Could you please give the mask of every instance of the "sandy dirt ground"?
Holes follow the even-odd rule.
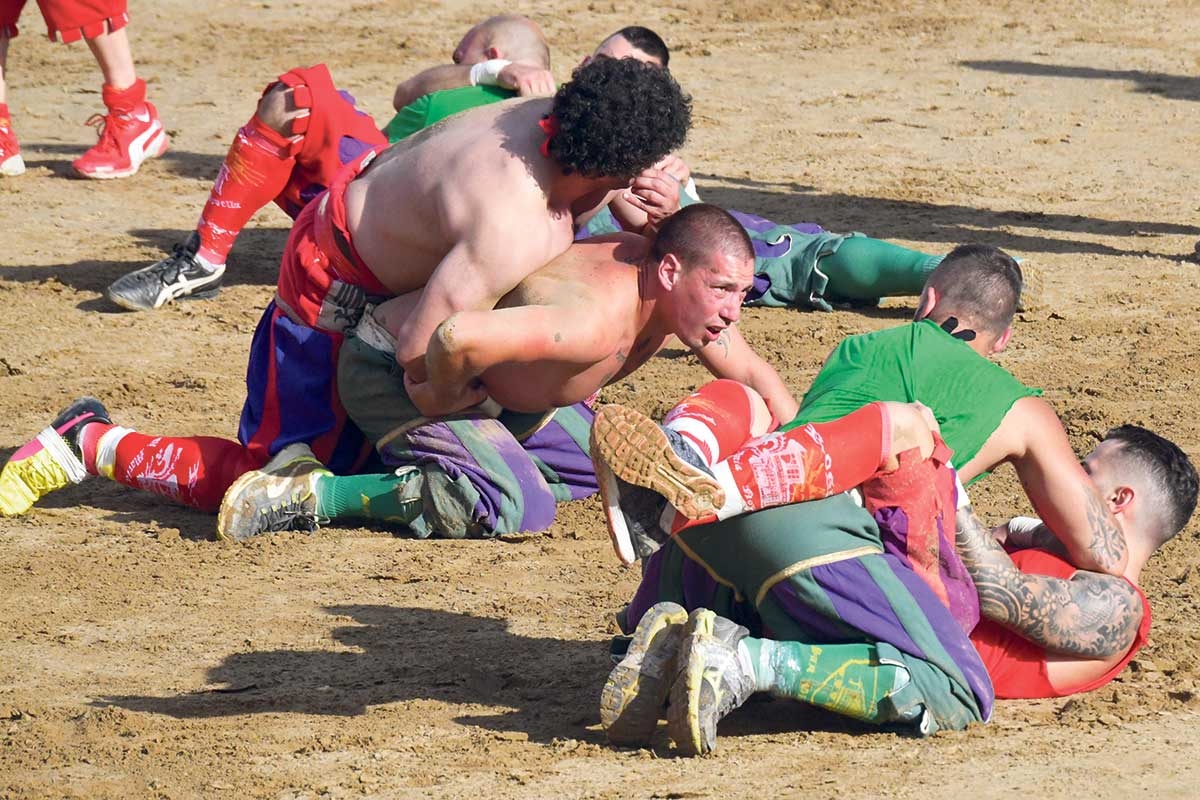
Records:
[[[0,520],[0,798],[263,797],[922,797],[1194,797],[1200,778],[1199,570],[1196,522],[1149,564],[1143,583],[1156,608],[1151,643],[1117,682],[1091,695],[1068,700],[1000,703],[991,724],[922,741],[871,732],[787,703],[752,703],[726,721],[715,756],[693,761],[671,758],[664,734],[653,750],[616,752],[605,745],[596,710],[613,612],[633,593],[637,575],[614,562],[595,499],[564,506],[549,533],[492,542],[411,541],[366,528],[279,535],[240,547],[211,541],[214,519],[97,479],[50,496],[25,518]],[[1200,151],[1195,5],[1185,0],[1066,2],[709,1],[648,6],[626,0],[539,2],[517,6],[541,21],[553,43],[559,77],[609,31],[637,21],[666,33],[676,75],[695,98],[696,125],[685,150],[706,200],[786,221],[810,220],[939,252],[968,239],[1001,245],[1043,267],[1048,305],[1019,317],[1003,366],[1046,391],[1081,454],[1111,425],[1131,421],[1157,428],[1200,457],[1195,342],[1200,312],[1196,154]],[[134,1],[134,54],[173,139],[172,151],[131,180],[103,183],[72,179],[68,162],[92,140],[82,121],[100,106],[97,73],[86,49],[48,44],[32,7],[9,57],[10,103],[30,171],[0,185],[0,458],[8,456],[76,395],[103,397],[118,422],[148,432],[233,435],[241,402],[245,353],[256,319],[271,295],[288,220],[272,206],[239,239],[221,297],[146,314],[117,313],[101,295],[111,279],[154,260],[190,229],[228,145],[266,81],[290,66],[321,62],[382,121],[396,80],[447,58],[461,31],[499,6],[402,0]],[[841,336],[900,323],[912,313],[912,299],[896,299],[869,313],[747,312],[743,329],[800,393]],[[662,357],[606,394],[656,414],[705,378],[692,358]],[[989,520],[1028,511],[1011,470],[1001,470],[972,493]]]

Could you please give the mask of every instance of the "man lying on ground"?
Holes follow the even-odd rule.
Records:
[[[602,697],[602,719],[614,744],[643,745],[650,739],[666,698],[669,735],[684,754],[707,752],[715,746],[716,723],[757,691],[813,704],[866,721],[894,720],[898,698],[928,690],[928,684],[912,690],[911,662],[895,658],[892,649],[929,656],[896,629],[878,625],[878,617],[897,613],[897,589],[873,570],[831,566],[852,560],[850,548],[785,564],[806,549],[817,552],[823,536],[844,537],[862,510],[842,503],[849,517],[825,516],[827,500],[775,508],[763,513],[683,530],[651,559],[628,616],[641,619],[624,659],[612,672]],[[1011,558],[976,517],[963,492],[958,498],[958,547],[979,594],[984,620],[970,633],[999,697],[1047,697],[1092,690],[1112,680],[1145,642],[1151,611],[1135,581],[1149,556],[1183,527],[1196,507],[1197,472],[1179,447],[1141,427],[1124,425],[1111,431],[1083,462],[1129,543],[1130,557],[1121,577],[1076,570],[1060,555],[1045,549],[1015,549]],[[931,482],[901,480],[904,507],[937,504],[937,490]],[[888,547],[888,538],[897,532],[895,508],[876,513],[885,557],[895,566],[904,559]],[[1058,541],[1040,526],[1009,526],[1027,544],[1039,542],[1061,551]],[[940,609],[925,603],[934,630],[939,630]],[[864,636],[873,626],[887,638],[875,642]],[[767,575],[777,583],[759,588],[753,577]],[[693,608],[690,618],[679,602]]]
[[[276,299],[269,305],[254,336],[247,372],[248,394],[236,443],[220,439],[150,437],[112,426],[103,407],[94,401],[69,410],[11,459],[0,476],[0,512],[23,513],[39,496],[90,474],[106,474],[127,485],[157,491],[195,507],[214,511],[233,480],[295,443],[306,443],[328,468],[342,474],[359,470],[372,448],[346,414],[337,393],[336,364],[345,331],[357,324],[368,302],[406,294],[409,312],[397,332],[396,359],[416,382],[424,379],[425,348],[435,328],[456,311],[489,309],[524,278],[567,249],[573,240],[573,214],[588,208],[681,144],[691,121],[689,102],[668,73],[632,60],[601,59],[579,69],[552,99],[521,100],[472,110],[384,151],[373,149],[338,173],[330,188],[301,212],[287,242]],[[504,205],[493,202],[497,191],[505,197]]]
[[[1060,421],[1049,404],[987,357],[1003,350],[1012,334],[1011,323],[1021,290],[1021,269],[1009,256],[992,247],[965,245],[954,249],[928,277],[912,324],[847,338],[831,353],[802,402],[795,420],[765,437],[766,425],[751,429],[751,420],[724,408],[723,399],[699,396],[683,404],[696,406],[700,415],[725,412],[719,423],[723,448],[712,478],[675,459],[671,465],[688,479],[664,480],[634,446],[600,453],[619,479],[659,490],[692,517],[714,514],[720,518],[793,501],[797,474],[803,482],[803,460],[810,445],[802,427],[807,423],[839,418],[875,400],[921,402],[932,410],[947,445],[953,450],[958,474],[968,485],[1001,463],[1012,463],[1036,512],[1064,544],[1076,567],[1120,575],[1128,555],[1122,534],[1074,454]],[[638,495],[602,473],[600,486],[619,558],[628,563],[654,548],[652,539],[662,536],[656,513],[647,515],[645,507],[627,515]],[[596,423],[597,442],[618,445],[622,437],[607,433],[604,412]],[[701,507],[685,498],[693,492],[712,500]],[[681,410],[680,431],[686,437],[682,419],[694,416]],[[713,441],[697,442],[712,455]]]

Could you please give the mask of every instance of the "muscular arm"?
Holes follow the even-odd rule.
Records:
[[[519,224],[523,215],[528,218],[529,212],[514,203],[509,208],[488,214],[462,215],[469,221],[453,234],[458,241],[437,266],[409,314],[394,332],[397,340],[396,358],[413,382],[423,382],[426,376],[424,357],[434,330],[454,313],[462,311],[481,311],[493,308],[497,301],[526,277],[557,254],[551,233],[539,225]]]
[[[1143,613],[1141,601],[1133,587],[1122,578],[1089,572],[1077,572],[1070,580],[1021,572],[968,505],[957,512],[956,547],[977,587],[982,615],[1041,646],[1051,653],[1086,659],[1107,659],[1127,652],[1135,638]]]
[[[763,397],[776,421],[781,423],[793,420],[798,410],[799,404],[774,368],[753,351],[735,326],[730,326],[724,330],[719,338],[695,352],[702,363],[715,377],[732,379],[753,387]]]
[[[438,403],[438,407],[422,408],[426,414],[443,414],[458,410],[450,407],[456,398],[464,396],[479,376],[492,367],[507,363],[553,362],[586,365],[596,363],[613,354],[613,347],[602,320],[577,308],[534,305],[484,311],[468,311],[456,313],[438,326],[429,344],[426,360],[431,401]]]
[[[1127,561],[1127,549],[1123,534],[1092,481],[1080,464],[1053,409],[1042,398],[1026,397],[1017,401],[981,450],[959,473],[965,481],[1005,461],[1012,464],[1037,514],[1062,543],[1075,567],[1117,575],[1121,574]]]
[[[420,72],[397,85],[393,97],[393,108],[398,111],[417,99],[432,92],[462,87],[470,85],[470,65],[449,64],[432,67]]]

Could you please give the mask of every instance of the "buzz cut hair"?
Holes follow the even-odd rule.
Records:
[[[938,312],[970,320],[973,325],[997,336],[1001,334],[1010,326],[1019,301],[1023,282],[1020,266],[1011,256],[996,247],[978,244],[964,244],[954,248],[929,275],[925,285],[936,290]]]
[[[737,259],[754,259],[753,245],[744,228],[725,210],[717,206],[704,203],[697,203],[685,207],[668,218],[659,229],[651,249],[651,257],[660,262],[667,254],[674,254],[686,269],[703,263],[715,253],[721,253]]]

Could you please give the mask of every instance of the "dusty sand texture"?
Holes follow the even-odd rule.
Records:
[[[728,720],[715,758],[695,761],[607,749],[596,721],[610,612],[631,595],[637,576],[615,565],[595,500],[564,507],[551,532],[513,542],[406,541],[379,531],[337,529],[234,546],[209,541],[213,519],[100,480],[52,495],[24,519],[0,520],[0,797],[823,797],[1195,796],[1200,778],[1197,523],[1150,564],[1143,582],[1156,608],[1152,643],[1113,686],[1077,700],[1001,703],[992,724],[922,742],[872,733],[780,703],[755,704]],[[965,239],[993,243],[1036,260],[1046,272],[1048,306],[1022,315],[1003,365],[1047,392],[1081,453],[1110,425],[1132,420],[1161,430],[1200,457],[1195,344],[1200,303],[1196,153],[1200,153],[1196,7],[1182,0],[1146,2],[703,2],[662,5],[542,0],[518,6],[541,20],[555,47],[558,76],[608,32],[634,21],[661,29],[675,48],[675,74],[695,96],[696,128],[685,151],[707,200],[786,221],[811,220],[939,251]],[[114,312],[101,297],[111,279],[151,261],[190,230],[229,141],[267,80],[290,66],[321,61],[383,121],[396,79],[446,58],[460,31],[493,8],[457,1],[133,2],[135,55],[175,144],[133,180],[94,184],[70,178],[69,162],[92,138],[81,122],[100,106],[95,68],[85,48],[49,45],[31,8],[9,58],[10,102],[30,171],[0,186],[0,451],[5,458],[77,394],[103,397],[119,422],[150,432],[232,435],[242,399],[243,357],[260,308],[270,299],[287,219],[273,207],[262,212],[234,249],[227,288],[218,299],[141,315]],[[839,337],[904,321],[913,303],[901,299],[871,313],[747,312],[743,328],[800,392]],[[607,395],[657,414],[704,378],[692,358],[660,358]],[[1027,510],[1010,470],[1001,470],[973,494],[989,519]]]

